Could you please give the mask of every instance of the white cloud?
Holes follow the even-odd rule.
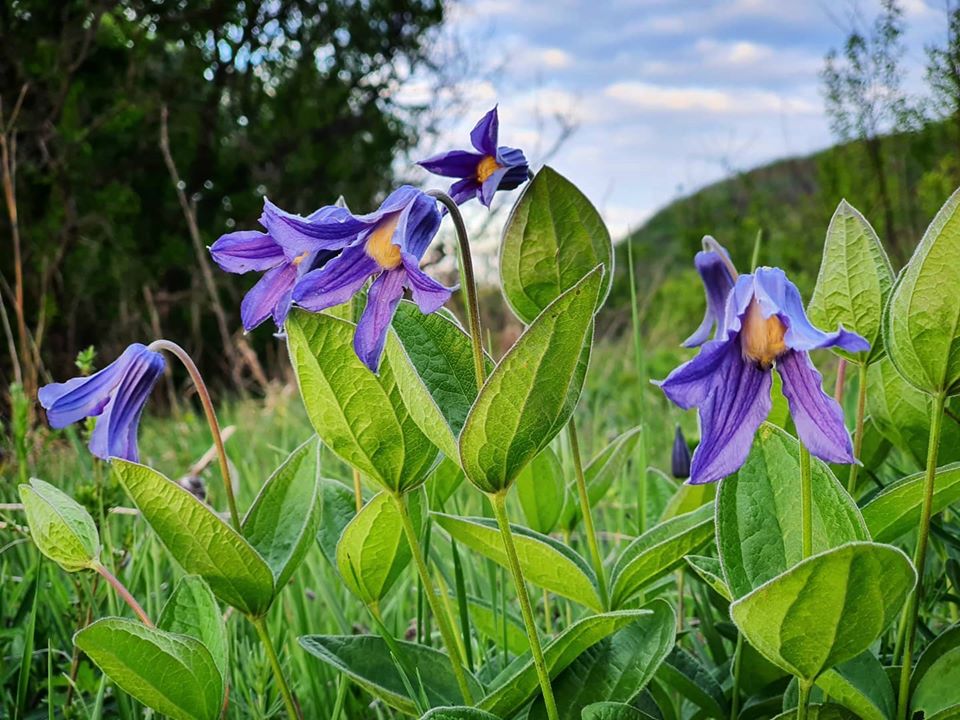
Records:
[[[720,42],[709,38],[703,38],[695,43],[695,50],[707,62],[729,66],[737,66],[752,65],[768,59],[773,56],[774,50],[768,46],[743,40],[729,43]]]
[[[668,86],[632,81],[623,81],[608,85],[604,90],[606,97],[642,110],[687,113],[742,114],[771,113],[806,114],[819,112],[819,108],[805,99],[797,97],[785,97],[773,92],[761,90],[724,90],[711,88]]]

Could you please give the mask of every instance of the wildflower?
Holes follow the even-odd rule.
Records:
[[[690,464],[691,460],[690,451],[680,425],[676,425],[675,436],[671,456],[671,473],[674,478],[680,480],[684,480],[690,478]]]
[[[683,347],[697,347],[706,342],[712,329],[721,325],[727,297],[734,286],[737,275],[729,254],[716,240],[706,235],[703,239],[703,249],[695,257],[695,266],[701,276],[706,296],[706,308],[703,320],[695,332],[683,343]]]
[[[513,190],[529,177],[528,164],[521,150],[498,145],[499,124],[496,106],[479,120],[470,135],[471,142],[476,151],[456,150],[438,154],[418,163],[431,173],[447,177],[461,178],[449,188],[449,194],[458,205],[474,197],[489,208],[496,190]]]
[[[343,220],[349,213],[343,208],[332,206],[324,207],[306,218],[283,211],[265,198],[264,210],[259,222],[268,232],[239,231],[223,235],[209,248],[212,258],[224,270],[231,273],[264,272],[263,276],[245,296],[241,304],[241,318],[244,329],[249,332],[271,316],[279,330],[282,326],[291,306],[291,294],[295,283],[309,271],[321,266],[335,255],[345,243],[336,232],[316,232],[315,225],[325,222],[334,227],[337,219]]]
[[[772,368],[777,368],[799,437],[812,454],[828,462],[853,463],[852,445],[839,405],[821,389],[822,378],[810,360],[808,350],[838,346],[853,353],[870,349],[867,340],[842,328],[829,334],[814,327],[807,319],[799,292],[780,269],[764,267],[749,275],[741,275],[727,298],[724,314],[715,339],[705,343],[697,357],[677,368],[660,385],[669,399],[682,408],[698,407],[702,439],[693,456],[690,482],[698,484],[716,481],[736,471],[746,460],[755,432],[771,411]]]
[[[341,254],[319,269],[307,273],[295,286],[292,299],[301,307],[315,312],[344,303],[361,290],[367,279],[374,277],[354,338],[354,348],[361,360],[373,371],[377,371],[389,326],[405,288],[409,289],[413,299],[424,313],[430,313],[440,308],[450,297],[451,291],[424,273],[418,265],[439,227],[441,218],[435,201],[424,193],[410,186],[404,186],[391,193],[376,212],[364,215],[333,216],[317,224],[315,229],[322,230],[327,222],[336,225],[334,232],[349,230],[353,235]]]
[[[165,361],[162,355],[137,342],[128,347],[117,360],[91,376],[74,378],[64,383],[52,383],[41,388],[38,393],[40,404],[47,412],[47,419],[51,427],[59,429],[88,417],[96,417],[96,424],[88,445],[92,453],[103,460],[115,457],[138,462],[137,432],[144,405],[165,368]]]

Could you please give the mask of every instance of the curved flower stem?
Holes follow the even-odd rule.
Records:
[[[802,558],[806,559],[812,555],[812,491],[811,460],[809,452],[801,441],[800,450],[801,500],[802,546]]]
[[[568,434],[574,466],[581,513],[584,521],[586,537],[598,582],[602,605],[606,610],[609,606],[609,597],[602,559],[592,517],[589,496],[587,490],[580,451],[579,442],[574,418],[572,416],[568,423]]]
[[[280,662],[270,637],[263,616],[255,618],[251,617],[250,619],[267,654],[276,681],[280,690],[288,716],[292,720],[302,720],[302,715],[284,676]]]
[[[865,407],[867,388],[867,364],[863,362],[858,365],[858,390],[855,427],[853,439],[853,448],[854,458],[858,461],[850,466],[847,487],[848,492],[852,497],[856,490],[861,458],[864,431]]]
[[[506,491],[488,495],[501,533],[521,608],[522,616],[543,696],[545,709],[549,720],[558,720],[559,716],[538,632],[533,615],[532,608],[524,578],[515,546],[506,511]]]
[[[807,682],[799,681],[799,690],[797,711],[796,716],[796,720],[806,720],[808,713],[809,696],[812,688],[812,684]]]
[[[403,529],[422,583],[429,606],[440,630],[443,642],[448,654],[452,669],[465,703],[471,706],[474,702],[466,676],[459,647],[444,610],[439,604],[435,585],[433,581],[410,515],[406,499],[403,495],[395,494],[393,498],[400,516]]]
[[[159,339],[149,344],[148,349],[154,351],[165,350],[179,359],[186,369],[194,383],[210,428],[219,459],[221,474],[223,479],[232,523],[235,529],[240,532],[241,525],[230,475],[228,462],[219,425],[209,392],[197,367],[187,352],[177,344],[169,340]]]
[[[135,613],[146,627],[154,628],[155,626],[142,607],[122,583],[119,579],[114,576],[103,564],[98,563],[93,569],[98,573],[111,585],[118,595]]]
[[[931,418],[924,487],[924,495],[919,526],[919,534],[914,556],[914,564],[918,577],[917,584],[905,609],[902,621],[905,625],[904,640],[904,649],[899,689],[897,718],[906,719],[909,699],[915,627],[922,593],[923,577],[927,549],[941,431],[946,395],[942,392],[935,396]]]
[[[466,228],[458,206],[449,195],[441,191],[431,190],[426,193],[434,198],[448,209],[455,226],[458,242],[461,280],[464,291],[468,316],[469,330],[473,347],[473,356],[478,390],[482,385],[486,375],[477,289],[471,253]]]

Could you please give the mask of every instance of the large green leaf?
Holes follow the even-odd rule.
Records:
[[[586,197],[569,181],[551,168],[543,167],[526,187],[514,207],[505,225],[500,250],[499,268],[505,297],[517,316],[527,324],[561,294],[576,284],[599,264],[605,265],[606,275],[597,300],[597,308],[605,301],[612,281],[613,257],[611,237],[599,213]]]
[[[117,686],[145,705],[175,720],[214,720],[219,717],[223,698],[223,680],[211,654],[200,641],[192,637],[151,628],[133,620],[118,618],[104,618],[89,625],[75,634],[74,642]]]
[[[898,278],[887,307],[884,335],[887,352],[901,374],[912,384],[921,390],[933,394],[944,392],[950,395],[960,390],[960,293],[954,291],[960,284],[960,189],[948,199],[928,228],[910,260]]]
[[[714,513],[712,505],[706,505],[695,511],[672,519],[653,527],[630,543],[617,560],[611,575],[611,603],[613,607],[620,607],[648,584],[668,573],[684,562],[684,556],[695,552],[708,543],[714,536]]]
[[[521,471],[516,480],[518,497],[528,525],[537,532],[547,534],[553,531],[557,524],[564,506],[565,494],[565,484],[563,476],[563,469],[557,456],[550,447],[546,447]]]
[[[596,583],[595,575],[585,560],[567,546],[548,536],[537,533],[521,526],[512,525],[515,547],[526,581],[598,611],[603,610]],[[431,513],[434,520],[458,542],[505,567],[509,565],[501,534],[495,521],[487,518],[466,518],[440,513]]]
[[[838,350],[838,354],[858,362],[866,362],[867,357],[876,357],[882,348],[881,334],[883,310],[894,283],[894,273],[886,253],[875,231],[866,219],[846,201],[842,200],[831,220],[827,231],[818,278],[807,309],[810,319],[815,325],[831,331],[841,326],[862,336],[871,344],[871,350],[861,353],[850,353]]]
[[[369,605],[378,603],[386,594],[408,565],[412,556],[395,499],[389,493],[380,492],[371,499],[344,529],[336,548],[337,567],[345,583],[352,593]],[[411,512],[415,525],[420,526],[424,507],[423,493],[418,491],[409,495]]]
[[[264,484],[241,524],[243,536],[263,558],[272,570],[277,590],[282,589],[298,566],[313,543],[320,521],[320,505],[318,476],[320,464],[319,458],[320,446],[315,436],[296,448]]]
[[[656,600],[646,607],[654,612],[650,615],[640,618],[584,652],[552,681],[561,720],[579,720],[582,711],[591,704],[603,701],[629,702],[641,692],[673,647],[676,633],[676,616],[671,606],[665,600]],[[535,700],[528,716],[528,720],[544,720],[547,716],[541,696]]]
[[[313,314],[295,310],[286,321],[290,357],[298,378],[301,395],[309,417],[323,443],[342,459],[386,489],[396,491],[407,490],[423,482],[437,458],[437,448],[419,426],[427,421],[426,415],[415,419],[411,412],[428,413],[422,404],[408,409],[398,387],[391,353],[387,353],[381,363],[379,375],[374,374],[361,362],[353,348],[354,324],[325,314]],[[396,337],[388,336],[388,343],[397,342]]]
[[[911,715],[922,711],[927,719],[935,714],[960,705],[960,625],[954,625],[943,632],[925,649],[915,666],[911,680]]]
[[[599,702],[586,707],[582,711],[582,720],[653,720],[651,716],[646,713],[627,704],[614,702]]]
[[[880,542],[892,542],[917,528],[923,502],[925,479],[925,472],[920,472],[899,480],[887,486],[862,507],[863,516],[874,540]],[[953,463],[936,469],[936,474],[932,510],[933,514],[939,513],[960,499],[960,463]]]
[[[482,388],[467,418],[460,437],[461,464],[469,480],[483,492],[494,493],[507,489],[519,473],[559,432],[572,414],[582,384],[585,365],[583,358],[592,342],[593,314],[602,278],[602,268],[598,267],[548,306],[526,330],[501,360]]]
[[[409,715],[417,715],[417,705],[408,695],[403,678],[397,668],[389,647],[382,638],[370,635],[338,636],[308,635],[298,639],[306,650],[349,678],[391,707]],[[401,655],[397,660],[416,691],[420,677],[423,687],[431,706],[454,705],[462,702],[458,685],[450,666],[449,658],[442,652],[422,645],[401,641],[395,641]],[[482,689],[474,677],[464,670],[471,693],[476,697],[482,696]]]
[[[847,661],[825,671],[816,681],[817,686],[835,703],[842,705],[853,712],[863,720],[891,720],[894,716],[896,704],[893,688],[884,667],[871,652],[866,651]]]
[[[356,501],[353,491],[348,487],[339,481],[325,478],[320,478],[320,492],[321,519],[317,534],[317,541],[324,556],[331,565],[336,567],[336,548],[343,531],[347,525],[356,515]]]
[[[192,637],[200,641],[210,653],[222,677],[228,677],[228,667],[229,649],[225,622],[215,597],[206,582],[197,575],[181,577],[162,610],[157,625],[159,629]]]
[[[706,712],[708,717],[727,718],[726,701],[721,686],[711,674],[697,658],[677,645],[657,670],[657,678],[685,698]]]
[[[813,704],[808,706],[807,711],[807,720],[858,720],[857,716],[842,706],[830,703],[832,704]],[[775,716],[774,720],[792,720],[797,717],[797,712],[795,708]]]
[[[710,557],[695,555],[688,555],[684,559],[690,567],[699,577],[703,581],[712,588],[726,600],[731,601],[734,599],[724,578],[722,567],[718,559]]]
[[[166,548],[187,572],[202,576],[220,599],[246,613],[259,616],[266,612],[273,600],[274,578],[271,569],[249,543],[192,494],[151,468],[115,458],[111,464],[116,477]]]
[[[812,681],[826,669],[852,658],[867,649],[891,623],[915,584],[916,575],[910,562],[900,550],[891,546],[857,541],[808,558],[732,604],[731,616],[747,640],[770,661],[805,681]]]
[[[738,474],[722,481],[716,502],[717,544],[727,583],[734,597],[741,597],[793,566],[802,559],[802,531],[799,450],[798,441],[778,427],[764,423],[760,429],[750,454]],[[866,527],[854,502],[837,480],[828,466],[816,458],[812,458],[813,548],[814,553],[852,541],[869,539]]]
[[[421,720],[501,720],[496,716],[473,707],[459,706],[455,707],[444,707],[434,708],[430,710],[422,716]]]
[[[41,552],[69,573],[85,569],[93,569],[99,564],[100,550],[99,534],[92,518],[85,508],[57,488],[34,477],[29,484],[19,484],[19,494],[23,504],[32,539]]]
[[[652,614],[651,610],[625,610],[589,616],[574,623],[544,648],[544,658],[550,678],[554,678],[590,647],[646,615]],[[508,677],[500,679],[498,686],[477,703],[477,707],[500,717],[510,717],[532,698],[538,690],[538,678],[532,659],[528,658],[526,662]]]

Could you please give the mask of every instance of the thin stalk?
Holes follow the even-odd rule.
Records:
[[[568,435],[574,467],[581,513],[584,521],[586,538],[598,582],[602,605],[605,609],[609,607],[609,598],[602,558],[593,521],[586,484],[575,421],[572,416],[567,424]]]
[[[433,582],[411,518],[405,497],[401,495],[393,495],[401,520],[406,538],[416,565],[431,612],[437,622],[445,648],[446,648],[453,672],[466,705],[472,705],[474,701],[466,677],[458,643],[448,623],[444,608],[440,606]]]
[[[751,273],[755,271],[758,265],[760,256],[760,252],[762,244],[763,234],[763,230],[762,228],[758,230],[753,248],[751,260]]]
[[[114,576],[104,565],[98,563],[94,568],[113,588],[117,594],[134,612],[139,618],[144,625],[150,628],[154,628],[155,626],[142,607],[122,583],[119,579]]]
[[[903,620],[905,624],[904,641],[904,649],[899,688],[897,717],[901,720],[906,719],[910,690],[910,683],[916,624],[922,592],[924,567],[926,558],[933,498],[943,416],[946,397],[942,392],[934,397],[933,410],[931,415],[930,430],[926,466],[923,503],[919,527],[919,534],[914,556],[914,564],[918,577],[917,584],[905,610]]]
[[[205,413],[206,419],[211,431],[218,456],[232,523],[235,528],[239,533],[241,526],[229,470],[229,465],[225,451],[220,428],[209,392],[198,369],[189,354],[176,343],[163,339],[153,341],[148,347],[149,350],[156,351],[164,350],[175,356],[184,366],[193,381]]]
[[[559,716],[549,676],[524,577],[515,546],[513,536],[506,510],[506,492],[489,495],[500,531],[520,603],[522,616],[543,696],[544,704],[549,720],[558,720]]]
[[[857,462],[850,466],[847,489],[851,497],[855,493],[859,471],[863,441],[867,384],[867,363],[860,363],[858,367],[858,389],[855,428],[853,439],[853,448],[854,456]]]
[[[276,681],[280,690],[288,716],[292,720],[302,720],[302,716],[284,676],[280,662],[270,637],[264,617],[251,617],[250,619],[266,652]]]
[[[839,361],[837,369],[837,375],[834,392],[834,398],[837,403],[842,406],[843,402],[845,388],[846,378],[847,361],[842,358]]]
[[[359,513],[363,506],[361,478],[360,471],[354,468],[353,471],[353,484],[356,512]]]
[[[633,242],[627,242],[627,248],[629,271],[629,281],[631,305],[631,320],[634,345],[634,357],[638,379],[639,395],[638,417],[641,435],[637,450],[639,470],[639,482],[637,498],[638,534],[642,534],[646,531],[647,479],[647,454],[645,421],[646,411],[646,360],[642,343],[637,296],[635,270],[633,259]]]
[[[741,665],[743,646],[743,635],[738,632],[734,654],[733,667],[733,684],[731,694],[731,707],[730,720],[736,720],[739,714],[740,698],[740,683]]]
[[[811,460],[809,452],[801,441],[800,447],[801,501],[802,541],[802,558],[806,559],[812,555],[812,493]]]
[[[812,687],[811,683],[800,681],[799,686],[798,706],[797,707],[796,720],[806,720],[808,713],[809,698]]]

